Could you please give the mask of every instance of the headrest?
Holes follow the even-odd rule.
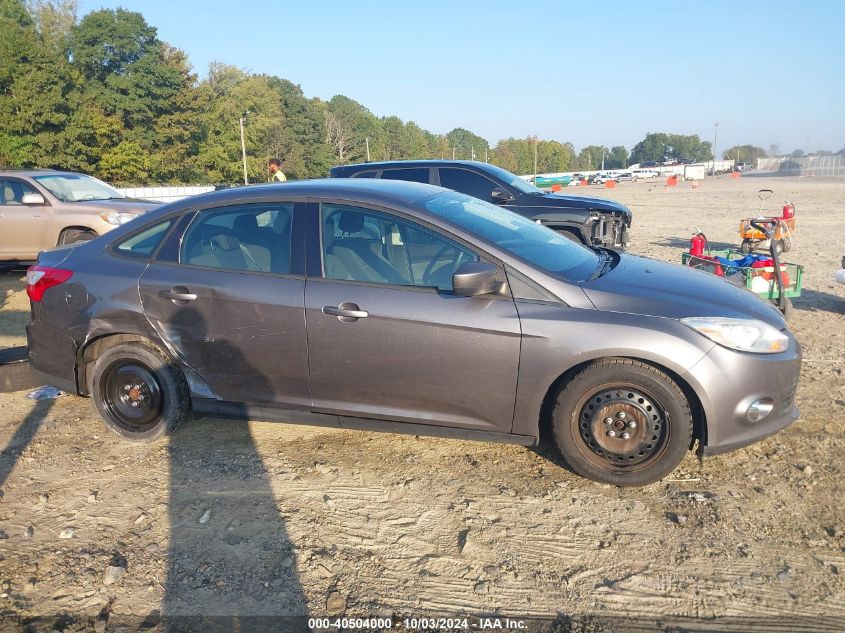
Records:
[[[362,231],[364,224],[364,215],[358,212],[342,212],[339,217],[339,222],[338,227],[342,233],[356,233]]]
[[[287,209],[283,208],[277,212],[273,225],[273,231],[279,235],[283,235],[287,230],[290,224],[290,213]]]
[[[213,248],[226,252],[237,250],[240,246],[240,241],[236,237],[226,234],[218,234],[211,238],[210,242]]]
[[[254,214],[249,213],[238,216],[233,223],[233,230],[238,234],[244,236],[248,236],[257,232],[258,228],[257,218]]]

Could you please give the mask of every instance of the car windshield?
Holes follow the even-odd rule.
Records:
[[[123,194],[100,180],[83,174],[53,174],[33,177],[37,181],[49,190],[58,199],[65,202],[92,200],[102,200],[118,198],[125,198]]]
[[[489,164],[485,166],[485,171],[491,175],[503,181],[523,193],[540,194],[545,194],[545,192],[521,178],[501,168]]]
[[[571,282],[583,281],[591,278],[603,261],[597,253],[525,217],[472,197],[452,192],[443,192],[426,199],[423,204],[429,212],[488,241],[519,259],[547,273]]]

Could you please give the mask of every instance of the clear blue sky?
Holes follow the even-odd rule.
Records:
[[[120,7],[141,12],[163,40],[186,51],[198,75],[204,76],[211,60],[233,64],[253,72],[277,75],[300,85],[306,95],[325,99],[344,93],[380,116],[394,114],[440,134],[464,126],[495,143],[500,138],[533,134],[576,144],[624,144],[629,149],[650,130],[695,134],[712,141],[715,121],[719,121],[719,149],[738,143],[779,144],[782,151],[804,148],[839,150],[845,142],[845,2],[838,0],[786,1],[778,0],[700,1],[502,2],[371,0],[348,2],[101,0],[79,0],[79,17],[95,9]]]

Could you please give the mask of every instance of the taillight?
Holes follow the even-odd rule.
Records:
[[[72,271],[36,265],[28,268],[26,275],[26,291],[31,300],[36,302],[40,302],[45,291],[49,288],[65,282],[72,277]]]

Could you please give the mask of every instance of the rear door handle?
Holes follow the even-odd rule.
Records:
[[[197,299],[197,295],[188,291],[188,289],[182,286],[173,288],[169,291],[161,291],[160,295],[164,298],[169,299],[177,304],[195,300]]]
[[[336,307],[332,306],[325,306],[322,308],[322,312],[327,315],[336,316],[342,321],[353,321],[362,318],[368,317],[368,312],[359,308],[356,304],[347,302],[345,302]]]

